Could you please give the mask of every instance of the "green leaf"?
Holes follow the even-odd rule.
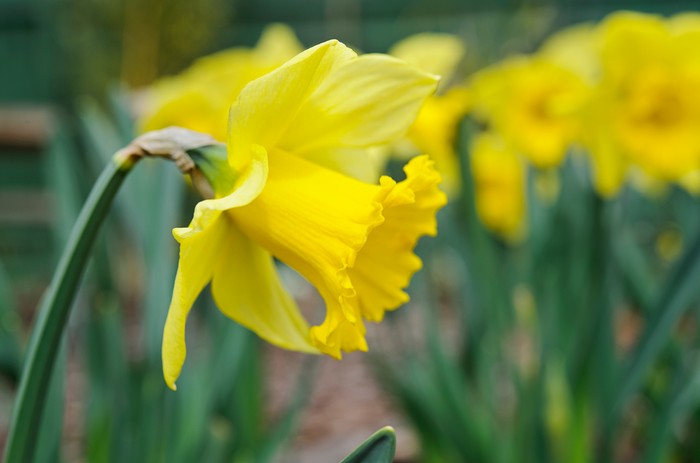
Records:
[[[340,463],[388,463],[392,462],[395,453],[396,441],[395,431],[390,427],[386,427],[379,430],[358,447]]]
[[[76,222],[53,279],[42,301],[30,340],[23,372],[13,412],[11,431],[8,438],[5,456],[6,463],[31,461],[34,451],[35,431],[39,426],[58,348],[68,316],[73,305],[74,298],[101,224],[121,184],[131,168],[131,164],[125,163],[110,162],[97,181]]]
[[[652,311],[652,316],[648,322],[622,376],[606,420],[608,428],[614,426],[628,400],[638,391],[657,356],[670,340],[677,322],[699,295],[697,282],[700,277],[700,234],[698,234],[683,256],[677,263],[667,280]]]
[[[33,462],[38,463],[60,463],[60,453],[63,419],[64,419],[65,391],[66,387],[65,380],[67,358],[66,337],[60,343],[59,350],[48,388],[45,407],[41,422],[33,439],[34,451]]]

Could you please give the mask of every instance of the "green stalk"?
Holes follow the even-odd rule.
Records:
[[[63,331],[71,309],[74,298],[98,231],[124,179],[135,163],[134,157],[115,156],[114,161],[108,164],[96,182],[79,215],[49,287],[41,302],[37,320],[29,344],[24,367],[14,408],[5,454],[5,463],[26,463],[32,461],[36,434],[40,423],[47,391]]]
[[[698,295],[698,287],[697,282],[700,278],[700,234],[695,237],[691,245],[669,275],[643,334],[632,355],[625,373],[620,382],[606,421],[607,428],[612,429],[615,425],[627,402],[633,394],[637,392],[643,381],[645,376],[659,353],[668,342],[678,321]]]

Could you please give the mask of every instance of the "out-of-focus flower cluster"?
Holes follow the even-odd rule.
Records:
[[[695,193],[700,190],[700,14],[686,13],[669,18],[630,12],[618,12],[597,23],[580,24],[556,33],[533,54],[508,58],[477,73],[471,78],[470,92],[474,116],[487,129],[473,139],[471,159],[476,188],[478,212],[486,226],[507,238],[521,237],[525,215],[526,165],[532,166],[535,174],[547,178],[573,152],[584,152],[590,161],[594,188],[604,197],[614,196],[627,181],[646,192],[657,191],[666,184],[676,183]]]
[[[594,189],[603,197],[614,197],[626,182],[647,193],[661,192],[666,184],[678,184],[694,193],[700,192],[700,13],[684,13],[669,18],[632,12],[617,12],[597,23],[578,24],[554,34],[533,54],[510,56],[465,78],[459,71],[467,48],[459,37],[448,34],[422,33],[399,41],[388,53],[441,78],[437,93],[427,99],[404,138],[365,154],[363,163],[347,162],[353,153],[338,154],[335,168],[364,181],[376,181],[386,160],[391,155],[407,158],[426,152],[435,160],[443,178],[442,188],[452,197],[460,190],[459,157],[455,147],[458,123],[469,114],[481,129],[473,134],[470,145],[470,168],[473,176],[477,210],[485,226],[508,241],[516,241],[527,235],[527,190],[531,190],[550,201],[557,197],[559,186],[557,170],[570,154],[589,160],[575,164],[589,166]],[[149,93],[149,110],[141,120],[144,131],[176,125],[206,132],[224,140],[228,105],[250,81],[274,69],[303,49],[291,30],[279,25],[268,28],[254,49],[231,49],[202,59],[181,74],[158,82]],[[528,189],[529,179],[535,179],[536,187]]]

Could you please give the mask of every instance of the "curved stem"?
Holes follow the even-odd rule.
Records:
[[[135,157],[117,155],[114,159],[104,170],[96,182],[79,215],[50,285],[41,302],[37,320],[30,340],[12,418],[5,454],[5,463],[23,463],[32,461],[35,437],[42,415],[45,398],[62,334],[72,306],[74,298],[98,231],[125,177],[139,158]]]

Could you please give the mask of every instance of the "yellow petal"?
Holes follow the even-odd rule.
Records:
[[[280,140],[279,147],[290,152],[303,156],[307,153],[339,147],[349,147],[364,148],[388,143],[405,134],[418,113],[425,98],[434,92],[437,81],[435,77],[410,66],[399,60],[385,55],[364,55],[346,61],[333,70],[302,106]]]
[[[311,329],[312,340],[320,350],[338,358],[342,351],[367,350],[362,315],[379,320],[384,309],[394,308],[407,299],[402,291],[411,275],[421,266],[412,252],[419,235],[434,233],[434,213],[446,200],[436,187],[439,178],[433,169],[419,175],[410,173],[410,178],[398,185],[386,177],[380,186],[368,185],[284,152],[276,151],[270,155],[270,177],[263,192],[247,206],[231,210],[230,214],[243,233],[299,272],[317,288],[327,304],[326,319],[322,325]],[[358,283],[363,291],[373,285],[380,285],[370,296],[360,294],[355,286],[351,272],[357,266]],[[372,239],[373,230],[379,231],[377,237]],[[381,294],[382,299],[374,299],[374,294]],[[423,192],[431,192],[429,199]],[[363,254],[366,244],[368,256]],[[359,281],[365,277],[373,281]],[[400,206],[414,204],[406,209]]]
[[[162,351],[163,371],[166,384],[172,389],[176,389],[175,382],[178,378],[186,357],[185,332],[186,320],[192,305],[201,291],[211,279],[215,265],[218,260],[221,243],[225,242],[229,226],[228,220],[221,220],[221,211],[208,210],[197,217],[197,226],[202,228],[195,233],[189,233],[183,239],[175,232],[176,237],[180,242],[180,256],[173,294],[164,329]]]
[[[525,198],[525,171],[521,161],[513,151],[495,134],[484,132],[475,137],[472,143],[470,156],[472,173],[474,180],[477,212],[481,220],[488,229],[510,241],[518,240],[523,237],[526,205]]]
[[[436,84],[435,78],[389,56],[369,55],[359,57],[341,43],[330,41],[308,50],[273,72],[249,84],[242,92],[230,111],[229,144],[230,163],[238,170],[249,161],[248,147],[254,142],[268,148],[277,147],[346,173],[365,172],[368,159],[365,153],[357,152],[352,156],[345,155],[350,151],[385,144],[404,134],[415,117],[424,99],[433,92]]]
[[[236,171],[244,170],[251,159],[250,147],[255,143],[267,149],[274,147],[291,122],[293,115],[297,113],[305,100],[339,64],[356,56],[354,52],[339,42],[332,40],[316,46],[305,51],[275,70],[249,83],[242,91],[230,109],[228,135],[229,162]]]
[[[389,54],[407,62],[425,71],[442,77],[445,82],[450,81],[457,66],[464,56],[466,47],[461,39],[455,35],[436,33],[422,33],[408,37],[397,43],[389,50]]]
[[[193,219],[188,227],[174,229],[173,234],[180,244],[180,256],[173,294],[164,330],[162,354],[164,376],[166,383],[170,388],[175,389],[175,382],[179,375],[186,356],[185,333],[186,320],[193,303],[203,288],[211,279],[220,257],[220,251],[225,245],[229,235],[233,233],[231,222],[221,215],[223,210],[244,205],[253,200],[263,188],[266,182],[268,169],[266,153],[258,148],[255,160],[250,167],[240,178],[234,191],[228,196],[218,199],[202,201],[196,206]]]
[[[665,61],[668,56],[666,52],[669,46],[670,36],[661,16],[625,11],[609,15],[601,24],[601,60],[605,73],[605,78],[616,85],[623,84],[625,79],[650,63],[660,63]]]
[[[255,48],[237,47],[217,52],[199,59],[191,66],[176,76],[162,79],[155,83],[148,93],[145,110],[139,124],[142,131],[156,130],[172,125],[176,125],[210,134],[219,140],[226,140],[227,116],[230,106],[246,84],[278,67],[303,50],[291,29],[283,25],[273,24],[265,29]]]
[[[686,66],[695,70],[695,72],[700,72],[700,53],[697,52],[700,47],[700,13],[696,12],[685,12],[675,15],[667,20],[667,25],[670,32],[673,36],[672,45],[672,51],[676,56],[676,60],[680,61]]]
[[[594,82],[599,78],[600,70],[600,36],[597,25],[593,23],[582,23],[561,30],[551,36],[542,46],[538,52],[539,56],[563,66],[585,78],[587,82]]]
[[[145,96],[147,109],[138,122],[140,133],[156,130],[175,125],[197,131],[208,133],[220,140],[225,139],[225,107],[223,113],[211,99],[209,95],[201,89],[198,83],[184,77],[176,77],[160,80]]]
[[[460,177],[458,158],[455,149],[457,126],[467,111],[469,95],[464,88],[455,87],[443,95],[430,97],[425,102],[408,133],[409,140],[415,145],[413,155],[420,153],[429,153],[431,158],[435,160],[437,167],[443,178],[442,187],[449,195],[457,193],[459,189]]]
[[[306,153],[303,157],[312,162],[352,177],[361,181],[369,183],[376,183],[383,171],[388,155],[387,147],[373,147],[368,149],[345,148],[338,148],[330,150],[322,150]]]
[[[319,353],[311,343],[309,335],[309,327],[294,302],[281,285],[272,258],[269,253],[247,238],[232,225],[225,241],[219,249],[218,264],[215,268],[212,284],[213,297],[219,309],[226,315],[240,324],[252,330],[259,336],[271,343],[287,349],[311,353]],[[232,218],[227,215],[224,219],[232,222]]]
[[[270,70],[274,69],[301,52],[304,48],[297,38],[293,30],[287,25],[278,23],[269,25],[265,28],[254,50],[255,57],[259,60],[259,65],[263,67],[267,65]]]

